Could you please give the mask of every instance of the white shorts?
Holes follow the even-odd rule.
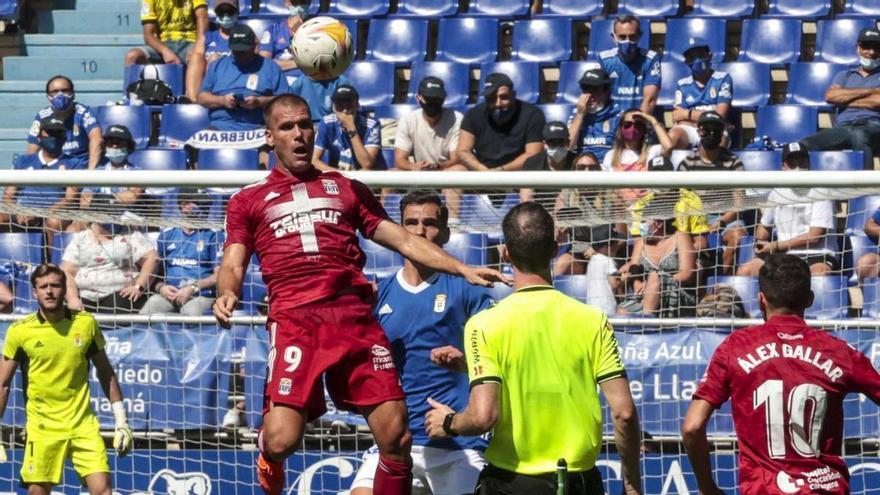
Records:
[[[682,130],[686,133],[688,140],[688,144],[691,146],[695,146],[699,144],[701,140],[697,126],[685,125],[676,125],[672,128],[678,128]]]
[[[452,450],[421,446],[412,446],[413,470],[413,495],[431,494],[436,495],[461,495],[473,493],[480,473],[486,464],[481,452],[476,450]],[[364,452],[363,461],[350,488],[372,488],[379,457],[378,449],[374,446]]]

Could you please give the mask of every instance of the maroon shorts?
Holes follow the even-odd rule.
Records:
[[[270,403],[287,405],[304,410],[308,421],[316,419],[326,412],[326,407],[322,375],[326,377],[327,389],[337,408],[354,411],[360,407],[376,405],[387,401],[405,399],[393,358],[390,344],[383,330],[372,314],[372,306],[357,295],[344,295],[337,298],[287,310],[277,311],[268,318],[267,327],[270,334],[270,347],[268,359],[268,372],[265,384],[263,413],[268,412]]]

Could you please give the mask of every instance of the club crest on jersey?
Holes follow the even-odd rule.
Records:
[[[281,378],[279,382],[279,386],[278,393],[281,395],[290,395],[292,388],[292,380],[289,378]]]
[[[434,313],[440,313],[444,312],[446,306],[447,296],[444,294],[436,294],[434,302]]]
[[[328,179],[322,179],[322,184],[324,189],[327,194],[338,195],[339,193],[338,185],[335,181]]]
[[[205,244],[203,240],[199,240],[196,245],[196,249],[198,252],[202,252],[204,250]]]
[[[374,370],[383,370],[394,369],[395,367],[391,353],[386,347],[379,345],[373,345],[371,349]]]
[[[82,341],[81,336],[78,332],[73,335],[73,342],[76,347],[81,347],[82,345]]]

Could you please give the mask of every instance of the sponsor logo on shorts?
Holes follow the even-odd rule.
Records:
[[[812,492],[819,491],[835,491],[839,488],[839,484],[838,480],[842,477],[839,472],[826,465],[808,472],[800,473],[795,477],[783,471],[778,471],[776,479],[777,486],[783,493],[799,493],[803,487]]]
[[[289,378],[281,378],[279,382],[279,386],[278,391],[280,395],[290,395],[292,388],[292,380]]]
[[[388,349],[383,346],[377,345],[373,345],[371,349],[372,355],[372,359],[374,370],[381,370],[394,369],[395,365],[393,361],[393,357]]]

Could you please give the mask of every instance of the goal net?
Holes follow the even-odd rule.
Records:
[[[645,437],[643,471],[646,494],[697,494],[696,482],[681,445],[680,428],[693,393],[715,348],[732,330],[760,322],[755,262],[772,250],[790,250],[809,260],[816,300],[807,315],[810,322],[833,333],[878,362],[880,358],[877,226],[872,219],[880,204],[880,174],[870,172],[614,173],[597,172],[521,173],[459,173],[365,172],[350,174],[372,187],[392,219],[400,222],[400,199],[411,191],[435,191],[449,207],[453,224],[446,250],[468,263],[511,270],[500,258],[501,222],[507,210],[526,198],[542,203],[555,217],[559,250],[553,266],[555,287],[580,300],[602,305],[612,317]],[[14,189],[9,202],[0,203],[0,304],[11,312],[0,315],[0,333],[19,316],[37,309],[27,277],[43,260],[63,264],[76,279],[82,304],[95,306],[107,341],[107,351],[119,378],[136,440],[134,453],[125,459],[110,455],[115,491],[122,494],[261,494],[254,475],[256,433],[261,423],[262,387],[268,350],[265,322],[265,289],[256,258],[251,262],[232,330],[219,329],[208,310],[213,293],[210,278],[222,251],[225,204],[238,187],[263,179],[266,172],[0,172],[0,182]],[[309,425],[302,449],[288,460],[288,494],[345,494],[372,438],[362,418],[336,409],[328,398],[328,414]],[[875,404],[861,396],[850,396],[845,403],[844,457],[852,472],[852,493],[880,494],[880,415]],[[2,423],[2,438],[12,462],[0,464],[0,493],[16,493],[23,454],[25,417],[19,372]],[[709,426],[714,473],[721,487],[732,494],[737,486],[737,443],[728,405],[716,412]],[[364,238],[365,271],[374,281],[396,274],[404,260]],[[609,494],[621,491],[621,471],[613,440],[610,415],[604,415],[606,441],[598,462]],[[90,380],[93,406],[110,439],[114,418],[93,372]],[[57,493],[85,493],[70,466]],[[112,295],[136,283],[147,289],[123,300]],[[511,289],[496,286],[492,296],[503,299]],[[312,221],[305,211],[295,220],[305,225]]]

